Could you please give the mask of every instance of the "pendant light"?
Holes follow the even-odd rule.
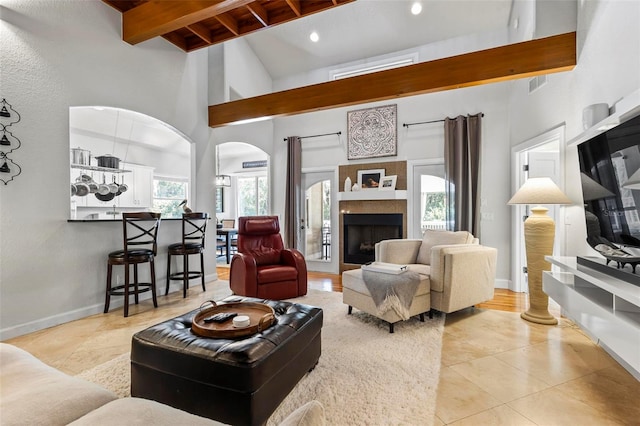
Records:
[[[217,174],[215,178],[215,183],[216,187],[230,187],[231,185],[231,178],[229,175],[219,174]],[[219,151],[219,147],[220,146],[216,145],[216,150],[217,168],[216,173],[220,173],[220,164]]]

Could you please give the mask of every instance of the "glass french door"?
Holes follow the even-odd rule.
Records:
[[[446,229],[446,210],[445,187],[445,175],[444,164],[433,164],[429,165],[418,165],[413,168],[413,199],[416,200],[413,204],[413,219],[412,234],[410,238],[422,238],[423,232],[427,229]]]

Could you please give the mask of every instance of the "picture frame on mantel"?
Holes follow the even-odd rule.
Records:
[[[378,189],[382,191],[394,191],[396,187],[397,175],[388,175],[390,176],[385,176],[381,177],[379,184]]]
[[[380,183],[381,179],[385,176],[385,169],[370,169],[368,170],[358,170],[357,175],[357,182],[361,189],[362,190],[378,190]]]
[[[373,158],[397,155],[397,104],[383,106],[351,111],[347,113],[348,126],[347,124],[347,140],[348,160]]]

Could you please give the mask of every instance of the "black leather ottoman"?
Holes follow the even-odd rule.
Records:
[[[231,340],[201,337],[191,332],[191,322],[197,310],[153,326],[135,334],[132,339],[131,362],[131,396],[155,400],[195,414],[233,425],[254,425],[263,424],[303,376],[317,364],[321,351],[321,333],[323,314],[321,308],[281,301],[271,301],[253,298],[232,296],[223,301],[239,301],[262,302],[274,307],[277,322],[265,331],[243,338]]]

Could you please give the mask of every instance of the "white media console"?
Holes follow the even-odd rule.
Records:
[[[576,323],[637,379],[640,380],[640,287],[598,271],[578,264],[575,257],[555,257],[549,256],[545,258],[553,265],[552,270],[543,272],[543,291],[561,306],[564,315]],[[637,271],[640,275],[640,266]]]

